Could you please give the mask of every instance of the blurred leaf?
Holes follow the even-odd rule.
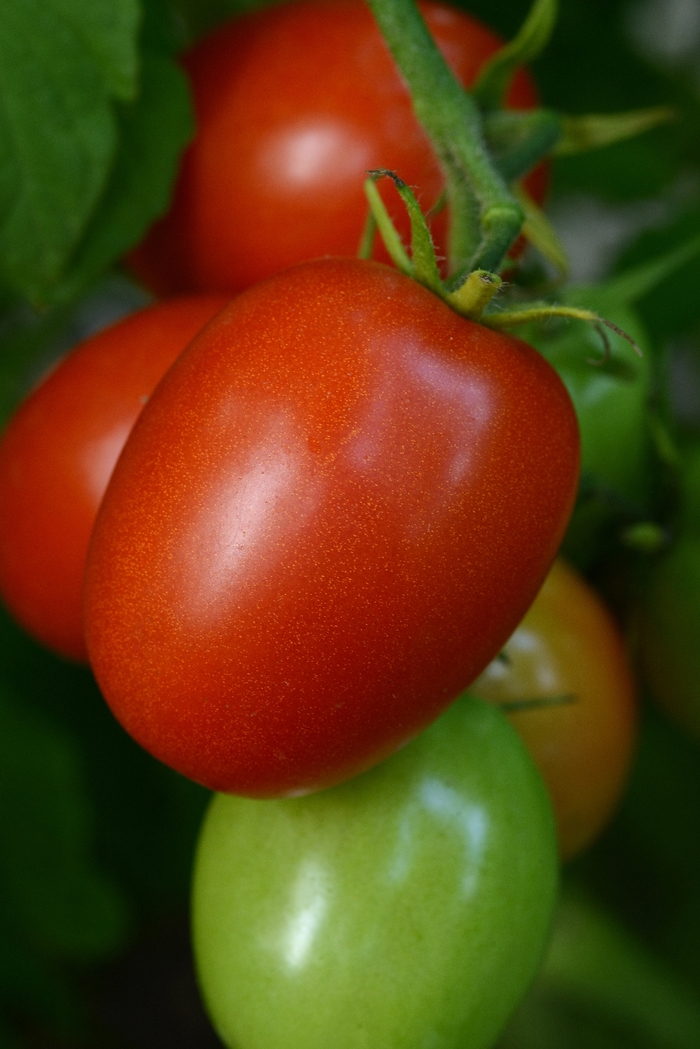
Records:
[[[74,298],[141,238],[152,221],[167,209],[180,154],[194,130],[187,84],[183,72],[170,58],[148,49],[143,55],[141,93],[136,103],[122,107],[120,114],[120,148],[108,186],[68,275],[51,296],[54,302]]]
[[[85,1024],[79,994],[62,970],[67,962],[81,965],[106,957],[124,942],[129,922],[123,895],[96,865],[92,835],[92,808],[86,790],[78,751],[70,737],[43,715],[17,702],[4,684],[0,684],[0,1011],[15,1015],[32,1014],[63,1030],[73,1032]]]
[[[499,1049],[584,1049],[695,1049],[700,1043],[700,1001],[683,982],[619,923],[592,900],[568,888],[559,907],[549,948],[537,981],[499,1044]]]
[[[644,711],[638,750],[628,790],[620,811],[613,824],[592,852],[581,861],[578,875],[584,877],[608,906],[615,908],[652,948],[700,994],[700,955],[697,948],[700,934],[700,746],[655,709],[648,706]]]
[[[112,0],[108,3],[82,0],[52,0],[51,9],[59,12],[62,20],[71,26],[92,53],[101,69],[110,92],[116,97],[127,100],[133,98],[136,92],[138,68],[135,37],[140,18],[139,0]]]
[[[657,337],[661,338],[697,329],[700,325],[700,298],[697,291],[700,286],[700,256],[687,259],[685,264],[666,279],[661,281],[639,301],[638,308],[649,328]],[[700,205],[694,205],[686,209],[664,228],[643,233],[623,252],[617,266],[617,270],[625,270],[632,266],[638,266],[664,253],[677,249],[681,250],[693,235],[700,236]]]
[[[189,881],[195,840],[210,793],[161,764],[139,747],[115,721],[87,668],[63,662],[34,643],[0,609],[0,678],[7,681],[25,704],[61,727],[80,756],[91,804],[95,813],[94,850],[105,870],[115,879],[133,906],[150,919],[185,907],[189,894]]]
[[[138,8],[133,0],[5,0],[0,23],[0,268],[6,281],[31,298],[38,299],[46,287],[56,280],[82,234],[106,182],[118,140],[111,98],[131,96],[134,86]]]
[[[0,880],[3,886],[2,903],[19,935],[35,945],[40,952],[83,961],[110,952],[123,938],[127,922],[123,901],[114,887],[96,867],[90,853],[90,808],[77,754],[68,737],[40,715],[20,706],[2,689],[0,699]]]

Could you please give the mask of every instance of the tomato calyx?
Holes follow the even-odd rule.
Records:
[[[449,255],[450,290],[456,290],[473,270],[498,271],[517,237],[523,230],[558,268],[565,272],[564,252],[546,218],[517,183],[537,162],[553,152],[575,153],[635,135],[673,117],[672,111],[665,107],[604,116],[567,117],[543,108],[517,112],[503,109],[506,92],[518,67],[535,59],[549,42],[558,13],[558,0],[536,0],[516,37],[497,51],[485,65],[471,91],[464,90],[451,71],[427,29],[414,0],[369,0],[369,5],[386,44],[409,89],[415,114],[427,135],[443,171],[450,210]]]
[[[360,257],[370,257],[375,235],[378,230],[393,262],[400,271],[432,291],[462,316],[497,330],[504,330],[533,322],[540,322],[555,317],[573,319],[593,324],[600,332],[603,342],[603,354],[600,360],[588,362],[597,365],[606,363],[610,356],[610,346],[604,328],[610,329],[631,344],[640,357],[641,351],[635,340],[616,324],[592,310],[572,305],[537,301],[516,309],[488,309],[505,283],[497,273],[479,267],[456,279],[444,279],[441,275],[431,234],[425,217],[413,191],[395,172],[385,169],[370,170],[365,188],[370,210],[370,217],[360,247]],[[410,253],[403,244],[376,186],[376,182],[384,178],[391,179],[408,212],[411,229],[411,244]]]

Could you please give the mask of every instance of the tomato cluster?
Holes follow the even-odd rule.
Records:
[[[89,661],[110,708],[128,732],[158,759],[222,795],[214,800],[201,839],[195,879],[195,935],[203,992],[226,1045],[304,1048],[371,1045],[488,1047],[535,973],[548,931],[556,883],[555,826],[535,758],[553,801],[561,857],[573,856],[595,837],[620,795],[634,738],[634,692],[617,628],[586,582],[556,559],[578,494],[580,449],[578,418],[565,384],[543,351],[462,316],[431,291],[386,264],[381,248],[373,261],[353,258],[366,219],[362,183],[367,168],[395,168],[430,208],[440,201],[443,177],[378,31],[359,0],[296,0],[231,22],[195,47],[183,61],[192,81],[200,129],[183,162],[172,208],[130,256],[130,265],[157,294],[173,295],[88,340],[58,365],[17,411],[0,444],[0,594],[23,626],[60,655]],[[500,42],[473,18],[430,0],[420,10],[461,84],[469,85]],[[522,70],[514,78],[507,105],[535,107],[535,88]],[[443,210],[432,224],[439,254],[445,254],[448,213]],[[541,200],[547,173],[539,166],[527,184]],[[362,1030],[346,1023],[357,999],[362,1002]],[[597,458],[587,437],[584,467]],[[525,746],[497,707],[506,708]]]
[[[129,258],[133,269],[158,295],[205,289],[236,292],[295,263],[328,254],[354,256],[361,239],[367,209],[362,187],[368,169],[390,168],[418,189],[425,210],[435,207],[445,183],[427,138],[412,110],[411,99],[366,5],[358,0],[298,0],[231,21],[194,47],[183,59],[193,87],[199,134],[184,156],[172,208]],[[470,15],[433,0],[421,0],[420,8],[435,40],[459,82],[469,87],[485,61],[501,46],[498,37]],[[511,108],[529,109],[537,104],[537,93],[523,69],[514,78],[506,100]],[[543,200],[548,172],[542,164],[528,175],[528,188],[536,200]],[[432,225],[439,255],[446,255],[447,211],[437,214]],[[408,236],[408,220],[393,194],[393,213],[399,233]],[[389,261],[381,247],[376,257]]]

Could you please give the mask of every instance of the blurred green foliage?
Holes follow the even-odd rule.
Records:
[[[164,919],[186,909],[192,849],[207,793],[158,764],[139,749],[113,721],[88,671],[59,661],[40,649],[1,614],[0,618],[0,1047],[104,1045],[90,1018],[88,975]],[[6,0],[0,16],[0,413],[5,418],[29,379],[50,356],[87,293],[119,265],[120,258],[165,207],[179,152],[193,131],[188,97],[173,52],[224,17],[256,6],[255,0],[84,0]],[[502,1042],[505,1049],[691,1049],[700,997],[700,747],[651,709],[645,714],[636,766],[622,810],[600,843],[568,873],[571,888],[543,975]],[[635,45],[629,23],[652,9],[648,0],[563,0],[553,41],[534,67],[545,104],[573,114],[671,104],[678,120],[641,137],[553,164],[554,199],[585,193],[613,208],[655,200],[656,227],[628,236],[612,266],[617,274],[661,256],[700,233],[700,78],[688,56],[651,59]],[[693,421],[674,417],[674,352],[679,343],[700,368],[700,258],[694,258],[638,297],[634,307],[645,330],[650,406],[677,442],[695,436]],[[472,0],[463,4],[506,36],[512,36],[528,11],[528,0]],[[605,579],[611,553],[623,567],[616,536],[625,514],[607,523],[607,543],[585,559],[598,580]],[[671,490],[661,461],[639,512],[663,519]],[[569,354],[576,337],[557,328],[550,352]],[[27,90],[29,76],[50,83],[50,90]],[[630,439],[645,446],[653,439],[646,430]],[[577,375],[588,365],[568,362]]]

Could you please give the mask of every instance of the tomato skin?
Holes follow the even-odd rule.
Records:
[[[424,1049],[488,1049],[534,976],[549,929],[558,878],[552,814],[541,782],[520,741],[498,710],[464,696],[417,740],[377,768],[340,787],[308,797],[265,802],[220,795],[212,801],[198,845],[193,890],[193,930],[195,954],[205,1001],[224,1045],[242,1049]]]
[[[553,560],[571,509],[577,482],[579,443],[575,414],[561,381],[540,355],[526,344],[463,319],[427,290],[383,264],[327,258],[303,264],[249,290],[229,305],[176,363],[139,419],[113,476],[94,533],[86,580],[86,630],[91,662],[108,703],[127,730],[161,760],[208,787],[263,797],[318,789],[354,775],[386,756],[426,726],[484,667],[519,622]]]
[[[187,53],[183,62],[193,85],[198,135],[185,154],[172,208],[129,259],[134,270],[157,294],[210,289],[238,291],[297,262],[325,255],[356,255],[367,213],[363,185],[369,168],[390,168],[416,189],[424,209],[433,205],[440,196],[444,181],[426,136],[414,117],[409,95],[366,5],[360,0],[295,0],[227,22]],[[462,84],[471,84],[483,62],[501,46],[499,38],[470,15],[443,4],[427,2],[420,6],[439,47]],[[507,101],[514,108],[533,108],[538,98],[525,71],[516,75]],[[408,240],[409,224],[398,196],[382,186],[401,234]],[[547,172],[541,167],[531,177],[530,190],[540,202],[546,190]],[[445,212],[433,224],[439,255],[445,255],[447,217]],[[376,257],[389,261],[381,248]]]
[[[37,386],[15,412],[0,441],[0,594],[6,606],[31,635],[59,654],[78,661],[88,661],[82,626],[82,585],[88,545],[97,510],[118,455],[144,403],[171,363],[203,325],[229,300],[222,295],[201,295],[164,302],[141,310],[82,342]]]
[[[472,686],[473,694],[496,703],[570,695],[575,701],[515,712],[509,715],[535,761],[549,789],[555,813],[561,858],[568,860],[588,846],[604,826],[619,799],[629,770],[635,737],[636,717],[635,689],[622,638],[608,610],[586,581],[561,559],[554,564],[537,597],[503,650],[507,661],[495,660]]]

